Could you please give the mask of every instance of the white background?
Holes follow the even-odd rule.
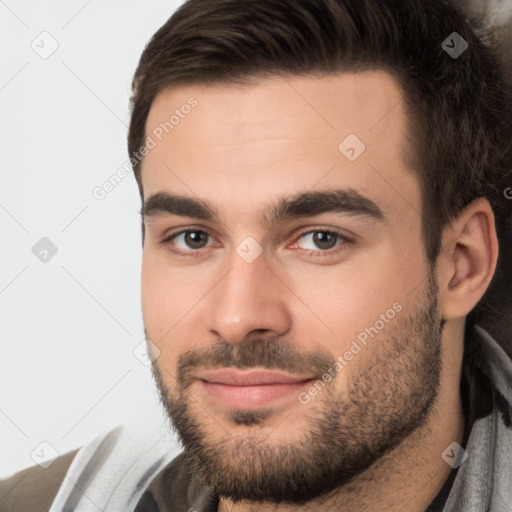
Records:
[[[143,48],[155,31],[164,23],[181,2],[174,1],[128,2],[119,0],[27,1],[6,0],[0,3],[1,64],[0,77],[1,126],[0,139],[0,213],[2,258],[0,278],[0,478],[35,464],[30,454],[44,440],[60,454],[78,447],[120,423],[136,417],[156,421],[162,416],[150,371],[132,353],[144,338],[140,300],[141,235],[139,214],[140,200],[135,180],[131,173],[100,202],[91,193],[127,161],[126,141],[131,80]],[[43,264],[31,251],[40,238],[47,237],[58,247],[55,256]],[[49,52],[54,38],[59,48],[45,60],[31,48],[31,44]],[[47,445],[43,445],[46,459],[53,454]],[[44,30],[52,36],[39,36]]]

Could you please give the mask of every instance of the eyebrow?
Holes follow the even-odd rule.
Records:
[[[326,213],[340,213],[352,216],[361,216],[376,220],[383,221],[385,217],[380,207],[371,200],[352,189],[335,189],[331,190],[298,193],[290,197],[281,198],[274,204],[269,205],[262,216],[261,223],[264,227],[271,228],[278,224],[298,218],[314,216]],[[165,192],[157,192],[147,199],[140,211],[143,218],[154,218],[168,214],[189,217],[207,221],[213,221],[220,218],[216,209],[203,200],[181,195],[175,195]]]

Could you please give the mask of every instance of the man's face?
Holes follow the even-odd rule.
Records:
[[[146,336],[161,351],[152,366],[161,398],[197,472],[220,494],[231,498],[301,503],[330,491],[360,473],[426,421],[438,389],[441,328],[437,312],[436,280],[429,276],[421,234],[420,193],[417,180],[404,163],[406,115],[400,90],[388,73],[376,71],[319,78],[305,77],[272,78],[253,86],[189,86],[165,90],[154,100],[145,129],[156,144],[143,160],[142,177],[146,205],[142,284],[142,304]],[[202,209],[186,201],[150,199],[161,193],[201,202]],[[173,114],[172,128],[161,128]]]

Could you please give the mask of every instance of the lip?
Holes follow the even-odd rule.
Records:
[[[278,371],[256,370],[245,371],[237,369],[222,369],[201,372],[195,376],[209,398],[229,409],[252,410],[266,406],[272,403],[295,397],[304,388],[315,378],[310,375],[294,375]]]
[[[205,371],[197,374],[195,378],[212,383],[234,386],[269,385],[273,384],[292,384],[312,379],[316,376],[308,375],[294,375],[279,371],[261,370],[244,370],[227,368]]]

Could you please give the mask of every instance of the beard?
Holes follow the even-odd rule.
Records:
[[[349,373],[345,385],[336,387],[339,373],[321,390],[315,400],[305,405],[296,404],[290,411],[301,413],[308,427],[291,431],[289,440],[271,444],[261,428],[276,411],[269,409],[223,411],[226,418],[237,426],[236,432],[221,428],[213,415],[191,395],[189,388],[194,379],[190,376],[201,369],[224,367],[248,368],[255,366],[298,373],[308,371],[321,375],[337,362],[330,353],[321,351],[307,352],[290,344],[279,341],[252,338],[235,345],[223,341],[207,349],[190,350],[179,356],[175,384],[172,389],[167,387],[155,359],[152,369],[162,403],[183,447],[192,473],[199,476],[217,496],[237,501],[297,505],[302,505],[329,494],[348,483],[401,443],[412,433],[426,425],[438,392],[441,368],[441,339],[444,322],[438,316],[437,282],[431,271],[413,311],[398,313],[358,355],[357,373]],[[349,371],[352,363],[340,373]]]

